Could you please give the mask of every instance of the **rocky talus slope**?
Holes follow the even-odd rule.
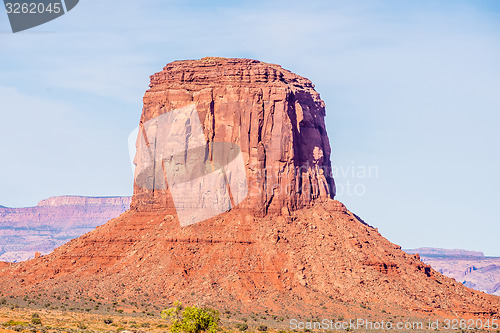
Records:
[[[178,299],[187,304],[199,303],[246,313],[266,311],[299,316],[312,314],[319,315],[341,314],[345,316],[386,313],[401,315],[442,315],[498,317],[499,297],[476,292],[437,272],[414,256],[406,253],[380,235],[377,230],[361,222],[338,201],[332,200],[281,216],[270,215],[260,218],[236,209],[220,216],[188,227],[180,227],[175,216],[156,212],[127,212],[97,229],[62,246],[49,255],[22,263],[14,264],[0,271],[3,295],[25,296],[45,291],[76,298],[84,296],[110,302],[124,298],[142,303],[164,304]]]
[[[142,186],[137,180],[130,210],[90,232],[58,248],[51,254],[22,263],[0,265],[0,293],[4,296],[18,296],[42,293],[65,295],[70,299],[93,298],[103,302],[112,302],[124,298],[141,303],[164,305],[175,300],[250,313],[264,312],[309,317],[342,315],[352,317],[409,315],[499,318],[500,298],[472,290],[432,269],[415,255],[408,254],[387,240],[334,199],[334,183],[329,172],[330,150],[324,124],[324,104],[309,81],[277,66],[246,59],[205,58],[200,60],[173,62],[151,77],[151,86],[145,96],[138,143],[139,148],[143,136],[147,142],[142,148],[154,146],[145,124],[151,119],[184,107],[195,105],[207,142],[231,142],[240,146],[249,187],[248,197],[230,211],[182,228],[170,196],[168,184],[159,189]],[[138,150],[138,171],[149,156]],[[191,135],[192,122],[185,122],[185,126],[176,127]],[[162,175],[155,170],[153,182]],[[186,191],[185,196],[190,197],[197,192]],[[284,186],[281,192],[274,185]],[[163,159],[157,164],[165,167]]]

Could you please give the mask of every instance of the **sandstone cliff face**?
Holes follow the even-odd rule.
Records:
[[[0,207],[0,261],[22,261],[34,257],[35,252],[48,253],[71,239],[76,238],[126,211],[130,205],[130,197],[94,197],[60,196],[40,201],[38,205],[34,207],[14,208]]]
[[[331,152],[324,121],[325,105],[309,80],[294,74],[276,65],[245,59],[204,58],[200,60],[174,62],[167,65],[162,71],[151,76],[150,89],[145,93],[139,138],[143,135],[145,125],[148,121],[168,112],[192,105],[197,111],[206,143],[220,142],[235,143],[241,150],[246,170],[248,185],[248,196],[237,208],[248,209],[260,216],[273,212],[280,212],[283,207],[293,210],[310,206],[313,202],[335,197],[335,187],[331,173],[330,156]],[[154,191],[140,186],[135,182],[131,208],[140,211],[160,210],[173,207],[168,187]],[[196,197],[193,201],[202,200]]]

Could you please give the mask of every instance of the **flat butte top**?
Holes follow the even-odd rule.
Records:
[[[212,57],[208,57],[198,60],[189,60],[175,61],[168,64],[164,67],[162,71],[151,75],[151,79],[150,88],[161,86],[162,90],[166,86],[170,87],[201,86],[212,86],[229,85],[252,86],[266,85],[279,86],[290,86],[302,89],[313,89],[314,86],[310,80],[295,74],[285,69],[278,65],[261,62],[256,60],[247,59]]]

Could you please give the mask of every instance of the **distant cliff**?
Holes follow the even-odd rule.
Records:
[[[130,197],[93,197],[71,196],[59,196],[40,201],[36,207],[14,208],[0,207],[0,261],[22,261],[34,257],[35,252],[47,253],[68,241],[89,231],[126,211],[130,205]]]
[[[455,249],[451,250],[435,248],[419,248],[404,250],[408,253],[414,254],[418,253],[422,261],[441,273],[452,278],[470,288],[482,291],[499,296],[500,296],[500,257],[486,257],[482,252],[478,252]]]
[[[465,250],[461,249],[451,249],[433,248],[425,247],[423,248],[412,249],[404,250],[408,253],[414,254],[418,253],[420,256],[427,257],[484,257],[484,253],[482,252]]]

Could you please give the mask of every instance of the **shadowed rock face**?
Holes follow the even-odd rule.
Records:
[[[206,58],[199,60],[179,61],[168,64],[162,71],[151,76],[150,88],[145,95],[137,148],[139,156],[144,150],[139,141],[144,137],[148,148],[154,144],[146,134],[145,124],[163,114],[191,106],[196,109],[203,131],[203,139],[206,143],[223,142],[237,144],[241,150],[248,186],[248,195],[237,207],[250,210],[256,215],[263,216],[271,212],[280,212],[284,206],[292,210],[310,206],[314,201],[324,201],[335,196],[334,181],[331,174],[330,156],[331,152],[324,122],[325,105],[309,80],[294,74],[276,65],[245,59]],[[131,207],[138,211],[173,209],[172,197],[168,187],[152,190],[139,185],[136,180]],[[186,193],[188,201],[198,202],[202,199],[194,193]],[[161,162],[156,164],[157,169],[161,169]]]

